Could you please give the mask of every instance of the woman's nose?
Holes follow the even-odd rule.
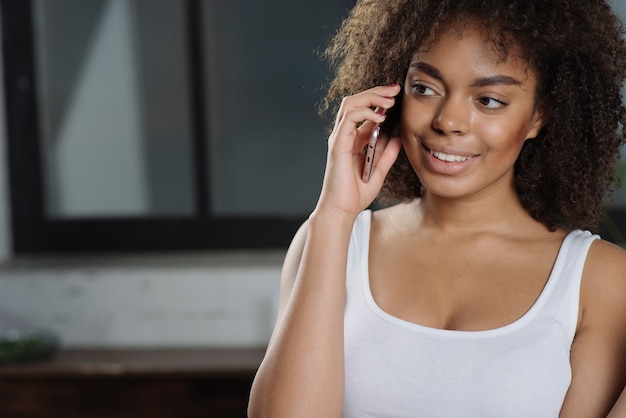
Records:
[[[433,121],[433,128],[437,131],[444,134],[461,135],[467,133],[470,125],[470,113],[469,104],[465,102],[462,98],[455,98],[451,97],[443,100]]]

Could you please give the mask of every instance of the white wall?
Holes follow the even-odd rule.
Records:
[[[122,257],[101,257],[89,260],[72,259],[58,260],[14,261],[0,267],[0,326],[4,320],[20,319],[19,327],[51,330],[60,337],[64,346],[133,347],[163,347],[167,346],[204,347],[264,347],[268,341],[274,319],[278,279],[282,254],[278,253],[260,254],[207,254]]]

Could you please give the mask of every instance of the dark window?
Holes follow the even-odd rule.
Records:
[[[313,208],[320,190],[325,156],[327,123],[315,112],[329,71],[319,55],[351,5],[351,0],[320,0],[300,2],[289,0],[232,0],[215,2],[192,0],[1,0],[7,125],[14,250],[18,253],[108,250],[137,250],[286,247],[296,229]]]

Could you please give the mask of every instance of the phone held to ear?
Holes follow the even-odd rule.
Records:
[[[376,144],[380,131],[380,127],[377,123],[372,130],[370,136],[365,155],[365,162],[362,177],[363,182],[368,182],[370,178],[374,157]]]
[[[365,154],[365,162],[363,171],[362,176],[362,181],[366,183],[369,181],[373,165],[375,151],[376,145],[380,132],[380,128],[379,124],[375,124],[370,134],[370,137],[367,146]],[[387,109],[380,110],[380,108],[376,108],[375,111],[379,113],[384,113]]]

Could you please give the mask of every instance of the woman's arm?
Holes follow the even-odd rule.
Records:
[[[249,417],[294,418],[306,417],[325,418],[340,417],[343,403],[344,383],[343,319],[345,300],[345,280],[348,246],[353,225],[358,213],[367,207],[379,192],[384,179],[400,149],[400,139],[387,140],[382,137],[378,147],[374,170],[368,183],[362,182],[363,158],[361,153],[373,124],[382,122],[384,117],[372,111],[373,107],[388,108],[394,104],[394,97],[399,91],[399,85],[375,88],[345,99],[341,105],[333,133],[330,138],[326,171],[321,194],[316,209],[296,235],[286,257],[281,280],[281,292],[278,318],[267,352],[253,383],[248,411]]]
[[[562,418],[578,417],[593,418],[605,418],[622,390],[626,376],[626,253],[621,249],[605,241],[595,241],[591,246],[584,269],[581,290],[581,309],[578,329],[571,350],[570,360],[572,368],[572,382],[568,391],[560,416]]]
[[[312,216],[308,222],[300,229],[286,257],[281,287],[281,301],[276,326],[265,357],[253,384],[249,408],[249,417],[339,417],[343,400],[343,312],[345,296],[345,274],[347,254],[347,244],[353,220],[349,217],[333,219],[321,216]]]

